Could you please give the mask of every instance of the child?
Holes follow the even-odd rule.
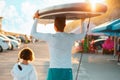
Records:
[[[36,71],[33,65],[29,63],[29,61],[33,61],[34,57],[34,55],[33,51],[29,48],[25,48],[23,49],[19,52],[18,59],[19,61],[19,59],[22,60],[17,62],[19,63],[16,63],[13,67],[11,71],[11,73],[14,78],[14,80],[38,80],[37,77]]]

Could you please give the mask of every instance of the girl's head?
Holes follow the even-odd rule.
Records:
[[[19,58],[20,59],[32,61],[34,59],[34,55],[33,51],[29,48],[25,48],[20,51],[18,56]]]

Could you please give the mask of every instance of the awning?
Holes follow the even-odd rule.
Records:
[[[115,19],[117,20],[107,22],[94,28],[92,28],[92,32],[95,33],[103,33],[109,36],[120,36],[120,19]]]

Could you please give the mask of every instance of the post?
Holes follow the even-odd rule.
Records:
[[[118,37],[114,36],[114,53],[113,54],[115,58],[116,54],[117,51],[116,50],[117,46],[116,48],[116,44],[117,40],[116,42],[117,38]],[[116,36],[116,33],[115,34]]]
[[[76,80],[78,80],[78,76],[80,69],[80,67],[82,60],[83,53],[82,52],[79,60],[78,68],[77,69],[77,73],[75,79]],[[86,19],[81,19],[81,24],[80,31],[81,33],[83,26],[84,28],[84,20]]]
[[[2,17],[0,17],[0,34],[2,31]]]

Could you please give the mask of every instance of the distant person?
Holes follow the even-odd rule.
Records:
[[[104,42],[102,45],[103,51],[103,55],[105,53],[109,54],[113,52],[114,46],[114,42],[109,35],[108,37]]]
[[[38,11],[35,14],[34,19],[34,23],[31,31],[31,35],[35,38],[37,39],[41,39],[47,42],[49,47],[50,53],[50,64],[48,72],[47,80],[73,80],[72,69],[71,57],[71,53],[72,47],[74,43],[74,41],[83,39],[85,37],[86,33],[86,27],[84,27],[82,28],[82,32],[81,34],[65,33],[64,30],[66,24],[65,23],[66,18],[64,17],[56,17],[54,23],[54,28],[56,32],[57,33],[51,34],[53,33],[43,33],[37,32],[37,28],[38,18],[40,17]]]
[[[33,65],[29,63],[29,61],[33,61],[34,57],[34,53],[33,52],[30,48],[26,48],[22,49],[19,53],[18,57],[19,61],[14,65],[11,71],[12,77],[13,75],[14,80],[39,80],[37,78],[37,74],[35,69]]]

